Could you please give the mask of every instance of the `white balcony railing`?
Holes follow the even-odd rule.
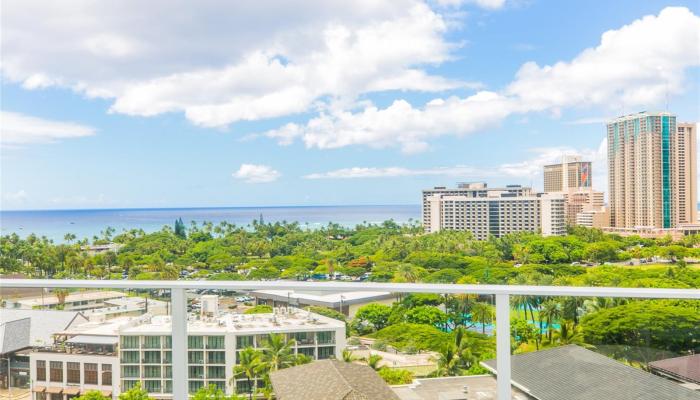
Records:
[[[400,293],[469,294],[496,295],[496,340],[498,373],[497,378],[498,400],[511,400],[510,313],[510,295],[535,296],[558,296],[667,299],[700,299],[700,289],[662,289],[640,288],[588,287],[494,285],[427,284],[387,283],[313,282],[279,281],[151,281],[57,280],[5,279],[0,281],[0,288],[81,288],[104,289],[165,289],[171,291],[172,316],[172,365],[173,395],[175,399],[184,400],[188,398],[187,363],[187,312],[186,289],[263,290],[267,289],[284,290],[342,291],[378,291]]]

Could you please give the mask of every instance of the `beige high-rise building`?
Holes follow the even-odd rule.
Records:
[[[561,163],[544,166],[544,192],[565,192],[570,189],[587,188],[592,188],[591,171],[591,162],[585,161],[581,161],[581,158],[577,156],[564,156]]]
[[[577,215],[582,212],[587,211],[599,211],[604,208],[604,192],[592,190],[592,163],[588,161],[582,161],[580,157],[576,156],[564,156],[561,163],[544,166],[544,187],[546,193],[557,193],[563,195],[565,202],[566,223],[571,226],[577,225]],[[607,222],[604,226],[610,225]]]
[[[697,201],[697,150],[696,133],[697,125],[694,123],[678,123],[675,138],[671,142],[671,165],[680,172],[673,175],[672,188],[673,201],[679,206],[672,208],[672,218],[677,224],[688,223],[690,224],[698,222]]]
[[[696,163],[696,139],[695,124],[676,124],[676,116],[668,112],[640,112],[615,119],[607,124],[609,176],[609,199],[611,219],[611,226],[619,228],[649,227],[664,228],[673,228],[682,223],[696,222],[697,216],[696,194],[697,188]]]

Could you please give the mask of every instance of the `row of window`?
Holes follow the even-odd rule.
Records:
[[[124,365],[121,370],[123,378],[140,378],[149,379],[172,378],[172,367],[170,366],[149,365],[141,367],[137,365]],[[207,366],[206,368],[203,366],[188,366],[188,374],[189,378],[200,379],[226,379],[226,366]]]
[[[121,336],[121,349],[137,349],[141,348],[146,349],[159,349],[164,348],[168,349],[172,348],[172,336]],[[188,336],[188,349],[224,349],[225,345],[224,336]]]
[[[120,360],[122,364],[168,364],[172,363],[172,351],[158,351],[150,350],[141,352],[132,350],[126,350],[121,352]],[[206,359],[206,364],[225,364],[225,351],[188,351],[188,364],[204,364]]]
[[[111,364],[100,364],[101,370],[98,370],[98,363],[82,363],[82,383],[96,385],[112,385],[112,368]],[[65,375],[66,383],[81,384],[81,363],[77,362],[66,362]],[[50,361],[49,366],[49,382],[64,382],[64,362],[60,361]],[[36,381],[47,381],[46,360],[37,360],[36,365]],[[99,372],[101,372],[101,383],[99,383]]]

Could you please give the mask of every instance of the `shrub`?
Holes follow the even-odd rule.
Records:
[[[413,381],[414,377],[413,372],[403,369],[382,368],[377,372],[384,380],[387,384],[392,385],[396,385],[409,384]]]

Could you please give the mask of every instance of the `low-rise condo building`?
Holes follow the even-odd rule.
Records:
[[[479,240],[484,240],[491,236],[500,237],[509,233],[522,232],[539,232],[546,236],[566,234],[564,198],[561,194],[534,193],[531,189],[513,185],[500,189],[485,189],[485,183],[482,188],[473,190],[447,189],[425,190],[424,195],[423,212],[424,228],[426,232],[436,232],[442,230],[452,230],[469,231]]]

